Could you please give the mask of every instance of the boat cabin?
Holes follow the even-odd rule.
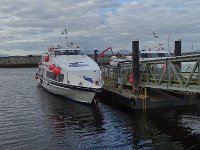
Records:
[[[170,53],[167,51],[162,51],[164,50],[160,51],[157,50],[149,51],[142,50],[141,52],[140,50],[140,56],[141,60],[145,60],[154,59],[163,58],[170,57]]]

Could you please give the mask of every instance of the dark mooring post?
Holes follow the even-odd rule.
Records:
[[[95,62],[98,63],[98,50],[96,49],[95,48],[94,53]]]
[[[174,52],[175,56],[181,56],[181,40],[177,40],[176,42],[175,40],[175,48]],[[181,70],[181,62],[175,63],[177,64],[177,68],[178,66]]]
[[[139,42],[137,39],[136,41],[132,41],[132,61],[133,59],[132,63],[133,77],[133,82],[132,89],[134,93],[134,94],[138,95],[139,93],[139,81],[140,77],[139,66]]]

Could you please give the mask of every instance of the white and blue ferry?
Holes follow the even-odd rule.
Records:
[[[100,91],[104,83],[101,77],[101,71],[99,65],[95,61],[85,54],[83,54],[80,48],[71,43],[71,44],[66,46],[65,48],[60,46],[48,48],[48,52],[42,55],[42,60],[39,66],[38,71],[36,74],[36,78],[39,83],[46,89],[50,92],[55,94],[64,96],[76,101],[88,103],[92,103],[96,92]]]

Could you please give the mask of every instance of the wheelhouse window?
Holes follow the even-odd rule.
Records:
[[[63,82],[64,78],[64,74],[60,74],[56,76],[56,75],[51,72],[47,71],[46,76],[48,78],[55,81],[62,82]],[[57,76],[58,76],[58,77],[57,78]]]
[[[141,57],[144,58],[152,58],[165,57],[169,57],[169,54],[167,53],[141,53]]]
[[[63,82],[64,78],[64,74],[59,74],[58,77],[58,82]]]
[[[147,58],[147,53],[141,53],[141,57],[143,58]]]
[[[167,53],[159,53],[159,55],[158,53],[159,57],[169,57],[169,54]]]
[[[57,50],[59,51],[55,51],[55,55],[81,55],[82,54],[81,50]]]
[[[56,75],[51,72],[47,71],[46,73],[46,77],[52,80],[55,80],[56,82]]]
[[[141,56],[143,58],[154,58],[158,57],[157,53],[142,53]]]

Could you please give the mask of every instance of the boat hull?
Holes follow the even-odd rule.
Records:
[[[96,93],[94,91],[84,90],[77,89],[73,88],[68,88],[57,85],[47,82],[43,80],[42,83],[40,79],[38,79],[39,84],[41,84],[41,86],[42,86],[48,91],[54,94],[63,96],[75,101],[84,103],[88,103],[88,104],[92,103],[93,100]]]

